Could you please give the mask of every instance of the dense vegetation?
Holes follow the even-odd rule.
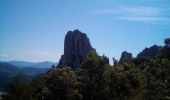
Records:
[[[155,57],[151,57],[135,58],[130,61],[126,61],[120,64],[117,60],[113,58],[113,62],[114,62],[113,66],[109,64],[109,59],[105,56],[100,56],[95,52],[90,52],[86,59],[79,69],[74,70],[69,67],[59,68],[54,68],[50,70],[44,75],[39,76],[29,84],[22,83],[18,78],[7,86],[8,94],[3,95],[3,100],[170,100],[170,40],[168,37],[165,41],[165,46],[161,47],[160,50],[159,55]]]

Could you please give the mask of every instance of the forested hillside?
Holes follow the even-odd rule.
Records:
[[[114,64],[112,65],[109,64],[109,59],[104,55],[100,56],[94,51],[89,53],[86,59],[80,67],[76,69],[72,69],[71,67],[64,67],[58,68],[54,67],[45,74],[38,77],[29,84],[23,84],[18,78],[11,83],[7,85],[8,93],[2,96],[4,100],[169,100],[170,98],[170,40],[168,37],[165,41],[165,45],[159,49],[159,54],[156,56],[139,57],[119,63],[116,59],[113,59]]]

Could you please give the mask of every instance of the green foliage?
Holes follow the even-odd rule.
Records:
[[[107,81],[108,77],[109,79],[107,70],[108,68],[108,61],[107,57],[103,56],[102,57],[98,56],[96,52],[93,52],[89,54],[85,62],[82,64],[80,74],[80,93],[82,94],[83,98],[83,100],[103,100],[108,99],[109,89],[108,84],[108,79]]]
[[[48,89],[52,92],[52,100],[65,100],[77,98],[78,94],[77,96],[78,91],[76,89],[76,85],[77,81],[73,71],[69,68],[61,68],[63,69],[57,68],[59,69],[56,69],[52,71],[46,76],[47,84]]]
[[[154,100],[165,99],[165,97],[169,97],[170,91],[169,92],[170,88],[169,86],[170,84],[170,80],[169,82],[170,76],[169,77],[170,71],[170,60],[169,60],[165,58],[147,58],[145,61],[138,65],[139,68],[144,68],[139,70],[137,75],[140,82],[143,95],[143,98],[146,100]]]
[[[158,57],[136,58],[129,62],[126,61],[119,64],[116,59],[113,59],[114,65],[110,67],[109,60],[105,55],[99,56],[96,52],[92,52],[88,55],[86,59],[79,69],[73,71],[72,69],[67,67],[61,68],[54,68],[50,70],[45,74],[38,77],[29,84],[22,83],[17,79],[8,85],[8,93],[2,96],[4,100],[169,100],[170,98],[170,53],[170,49],[167,45],[169,40],[167,38],[165,45],[161,48],[160,53]]]
[[[159,57],[165,58],[169,58],[170,60],[170,47],[165,46],[161,48],[160,51]]]
[[[166,38],[164,41],[165,46],[170,47],[170,38]]]
[[[103,57],[98,56],[96,52],[93,52],[89,54],[85,62],[82,64],[80,74],[79,80],[80,84],[80,92],[83,98],[83,100],[129,100],[134,97],[132,92],[136,89],[137,85],[138,87],[138,82],[133,75],[129,72],[131,67],[128,66],[131,66],[127,64],[127,65],[129,68],[127,72],[124,68],[125,65],[121,67],[110,67],[109,63],[106,62],[105,57],[101,56]],[[119,66],[121,66],[120,64]]]
[[[160,57],[165,58],[169,58],[170,60],[170,38],[167,38],[164,40],[165,46],[163,46],[160,50],[159,58]]]
[[[3,97],[3,100],[38,100],[34,98],[32,93],[32,89],[30,85],[25,83],[22,83],[19,77],[15,77],[17,78],[12,82],[7,85],[8,93],[9,94],[5,94]]]
[[[113,65],[115,68],[118,64],[118,60],[113,57],[112,59],[113,61]]]

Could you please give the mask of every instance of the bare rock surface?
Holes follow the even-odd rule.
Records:
[[[119,63],[127,62],[132,61],[132,53],[130,53],[126,51],[124,51],[123,53],[122,51],[121,57],[119,61]]]
[[[58,67],[62,67],[66,66],[74,68],[80,67],[81,64],[85,59],[87,55],[90,51],[95,50],[96,49],[93,49],[90,43],[90,41],[86,34],[79,31],[80,30],[75,30],[73,31],[68,31],[65,37],[64,48],[64,54],[62,55],[58,65],[56,66]]]

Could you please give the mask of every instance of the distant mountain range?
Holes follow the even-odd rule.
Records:
[[[47,61],[43,62],[39,62],[35,63],[23,61],[11,61],[7,62],[0,62],[0,91],[2,88],[4,86],[2,85],[11,81],[16,77],[19,76],[24,82],[28,82],[30,81],[36,76],[40,74],[42,74],[48,71],[52,66],[52,65],[56,65],[55,63]]]
[[[53,66],[51,65],[55,65],[57,64],[49,61],[39,62],[34,63],[34,62],[18,61],[8,61],[10,62],[6,62],[9,63],[15,66],[22,68],[30,67],[35,68],[50,68]]]

